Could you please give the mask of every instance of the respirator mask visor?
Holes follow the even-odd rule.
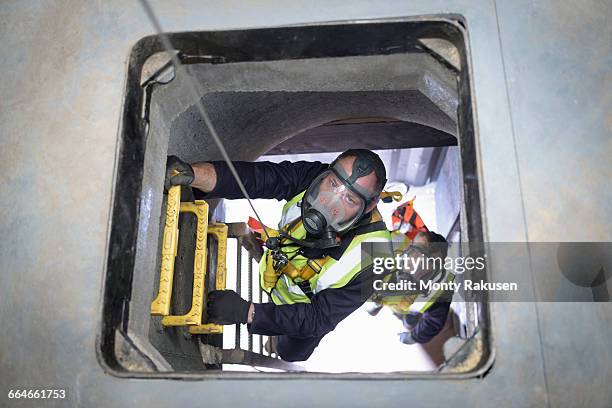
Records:
[[[340,234],[347,231],[362,217],[368,202],[364,195],[361,187],[355,184],[350,185],[341,174],[337,169],[332,167],[319,175],[311,184],[306,192],[302,201],[302,217],[305,229],[310,233],[316,236],[330,230]]]

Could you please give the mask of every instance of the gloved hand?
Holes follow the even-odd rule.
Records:
[[[195,177],[194,171],[191,165],[183,161],[176,156],[168,156],[167,162],[164,187],[168,191],[172,186],[179,185],[183,185],[188,186],[194,181]]]
[[[414,344],[417,342],[416,341],[412,336],[411,332],[409,331],[406,332],[398,333],[400,342],[401,342],[405,344]]]
[[[401,317],[404,328],[409,331],[413,329],[412,328],[418,324],[419,320],[420,320],[419,315],[410,314],[406,314]]]
[[[222,290],[218,291],[213,291],[208,294],[207,306],[208,316],[208,320],[215,323],[225,325],[240,323],[247,323],[250,302],[243,299],[235,292],[231,290]]]

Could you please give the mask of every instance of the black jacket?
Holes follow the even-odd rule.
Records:
[[[321,336],[333,330],[336,325],[364,303],[373,292],[372,283],[374,276],[370,269],[359,273],[351,282],[341,288],[329,288],[315,294],[309,303],[301,303],[289,305],[276,305],[272,303],[255,304],[255,317],[249,328],[250,333],[270,336],[285,335],[304,338]],[[250,197],[283,200],[289,200],[306,189],[319,174],[328,168],[327,163],[302,161],[296,162],[285,161],[280,163],[264,162],[238,162],[233,163]],[[449,303],[435,303],[422,317],[413,331],[413,337],[418,342],[427,342],[440,331],[445,322],[449,307]],[[212,163],[216,169],[217,181],[215,188],[209,194],[194,190],[196,199],[222,198],[235,199],[244,198],[226,163],[218,161]]]

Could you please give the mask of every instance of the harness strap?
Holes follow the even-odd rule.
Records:
[[[303,293],[307,296],[310,301],[314,295],[310,286],[309,281],[305,280],[296,283]]]
[[[386,229],[386,225],[384,221],[378,221],[358,227],[353,230],[354,232],[353,237],[359,235],[361,235],[372,232]]]
[[[325,264],[333,257],[329,255],[325,257],[317,259],[308,259],[307,263],[301,269],[297,269],[290,260],[281,272],[287,275],[292,279],[299,277],[305,281],[307,281],[320,272]],[[381,220],[375,222],[360,226],[351,231],[351,238],[346,240],[349,244],[355,236],[386,229],[386,224]]]
[[[306,264],[300,269],[296,268],[291,260],[283,267],[279,274],[285,274],[294,281],[306,296],[310,299],[313,295],[309,280],[320,272],[328,261],[335,257],[328,255],[323,258],[307,258]],[[343,243],[341,250],[343,253],[355,236],[361,235],[376,231],[386,230],[386,225],[383,220],[378,211],[374,211],[371,220],[374,221],[367,224],[356,227],[350,231],[350,236],[347,236]],[[285,231],[292,233],[301,225],[301,218],[297,218],[288,225]],[[297,278],[301,278],[301,281],[295,282]],[[288,239],[281,239],[282,243]]]

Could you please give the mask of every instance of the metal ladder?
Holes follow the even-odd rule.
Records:
[[[235,238],[237,242],[236,293],[241,294],[242,279],[247,278],[248,293],[247,300],[252,301],[253,272],[252,267],[253,256],[259,258],[255,247],[248,237],[249,231],[245,223],[236,223],[228,224],[208,222],[209,205],[204,201],[180,202],[181,186],[174,186],[169,188],[161,254],[161,263],[158,292],[151,304],[151,316],[162,316],[161,324],[166,327],[185,326],[191,335],[208,334],[223,334],[223,325],[202,322],[206,300],[205,286],[207,270],[207,236],[212,236],[217,242],[217,257],[215,283],[215,290],[224,290],[226,286],[226,274],[227,242],[228,238]],[[178,252],[179,230],[179,214],[188,212],[195,215],[197,220],[191,309],[185,315],[171,315],[170,310],[174,273],[175,258]],[[263,335],[259,342],[259,353],[253,351],[253,335],[249,333],[247,350],[241,349],[240,340],[241,327],[237,324],[234,349],[225,350],[204,344],[199,345],[206,364],[240,364],[272,368],[290,371],[305,371],[301,366],[264,354]],[[242,248],[249,251],[248,271],[245,275],[241,272]],[[262,291],[259,287],[259,301],[262,302]]]

